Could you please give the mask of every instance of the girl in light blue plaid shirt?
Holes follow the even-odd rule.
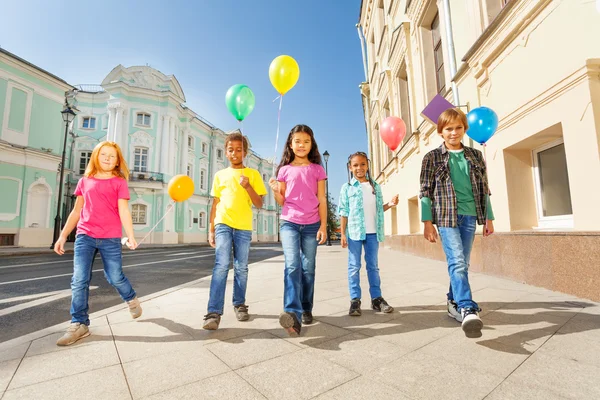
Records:
[[[369,173],[369,161],[367,155],[361,151],[348,156],[349,182],[344,184],[341,190],[338,209],[341,221],[341,246],[349,249],[348,258],[348,276],[351,301],[349,315],[354,316],[361,316],[361,299],[360,276],[362,247],[365,249],[365,260],[371,300],[371,309],[390,314],[394,309],[382,298],[378,261],[378,253],[379,243],[384,241],[384,212],[398,204],[398,195],[394,196],[388,203],[384,204],[380,187],[371,177]]]

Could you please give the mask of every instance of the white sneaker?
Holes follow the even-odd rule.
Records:
[[[463,320],[461,312],[459,312],[457,304],[454,300],[447,300],[447,309],[448,315],[449,317],[454,319],[459,322],[462,322]]]
[[[483,327],[483,323],[478,314],[478,311],[472,308],[465,309],[461,309],[462,323],[462,330],[467,334],[476,333],[480,332]]]

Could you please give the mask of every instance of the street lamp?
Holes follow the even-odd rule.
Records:
[[[329,208],[330,210],[329,203],[329,199],[328,182],[329,178],[328,173],[328,160],[330,155],[326,149],[324,153],[323,152],[323,157],[325,162],[325,166],[327,178],[326,183],[326,187],[327,209],[327,225],[329,229],[327,229],[327,246],[331,246],[330,232],[328,231],[332,228],[329,225]]]
[[[70,123],[72,122],[76,115],[67,101],[65,99],[65,107],[61,112],[63,120],[65,123],[65,130],[63,148],[60,169],[59,191],[57,205],[57,212],[55,218],[54,225],[54,229],[53,240],[50,248],[53,249],[55,244],[59,237],[61,228],[61,218],[60,213],[62,202],[63,181],[64,177],[65,161],[67,140],[68,134],[68,128]]]

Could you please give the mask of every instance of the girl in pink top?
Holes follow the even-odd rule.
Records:
[[[72,295],[71,312],[72,318],[71,323],[65,334],[57,340],[57,345],[62,346],[73,344],[78,340],[89,335],[88,302],[93,260],[99,252],[104,265],[105,278],[118,292],[122,299],[127,302],[132,318],[137,318],[143,313],[139,301],[128,279],[123,273],[121,251],[121,226],[124,227],[128,240],[128,247],[133,250],[138,246],[134,236],[132,220],[128,205],[129,195],[128,186],[129,170],[119,147],[115,142],[102,141],[94,149],[84,175],[79,181],[74,193],[78,198],[54,247],[54,252],[63,256],[65,242],[72,230],[77,227],[74,249],[74,271],[71,283]]]
[[[281,162],[277,170],[277,179],[271,178],[269,184],[273,191],[276,201],[283,206],[281,217],[280,235],[285,259],[284,286],[284,311],[279,318],[280,325],[291,335],[299,335],[302,323],[309,324],[314,320],[312,315],[317,246],[324,243],[326,239],[327,211],[326,190],[326,174],[321,164],[321,157],[311,128],[305,125],[297,125],[291,131],[287,139]]]

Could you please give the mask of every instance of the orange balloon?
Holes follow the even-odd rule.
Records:
[[[173,200],[178,202],[186,200],[192,196],[194,192],[194,185],[193,181],[189,176],[185,175],[175,175],[170,179],[168,186],[168,192],[170,196]]]

